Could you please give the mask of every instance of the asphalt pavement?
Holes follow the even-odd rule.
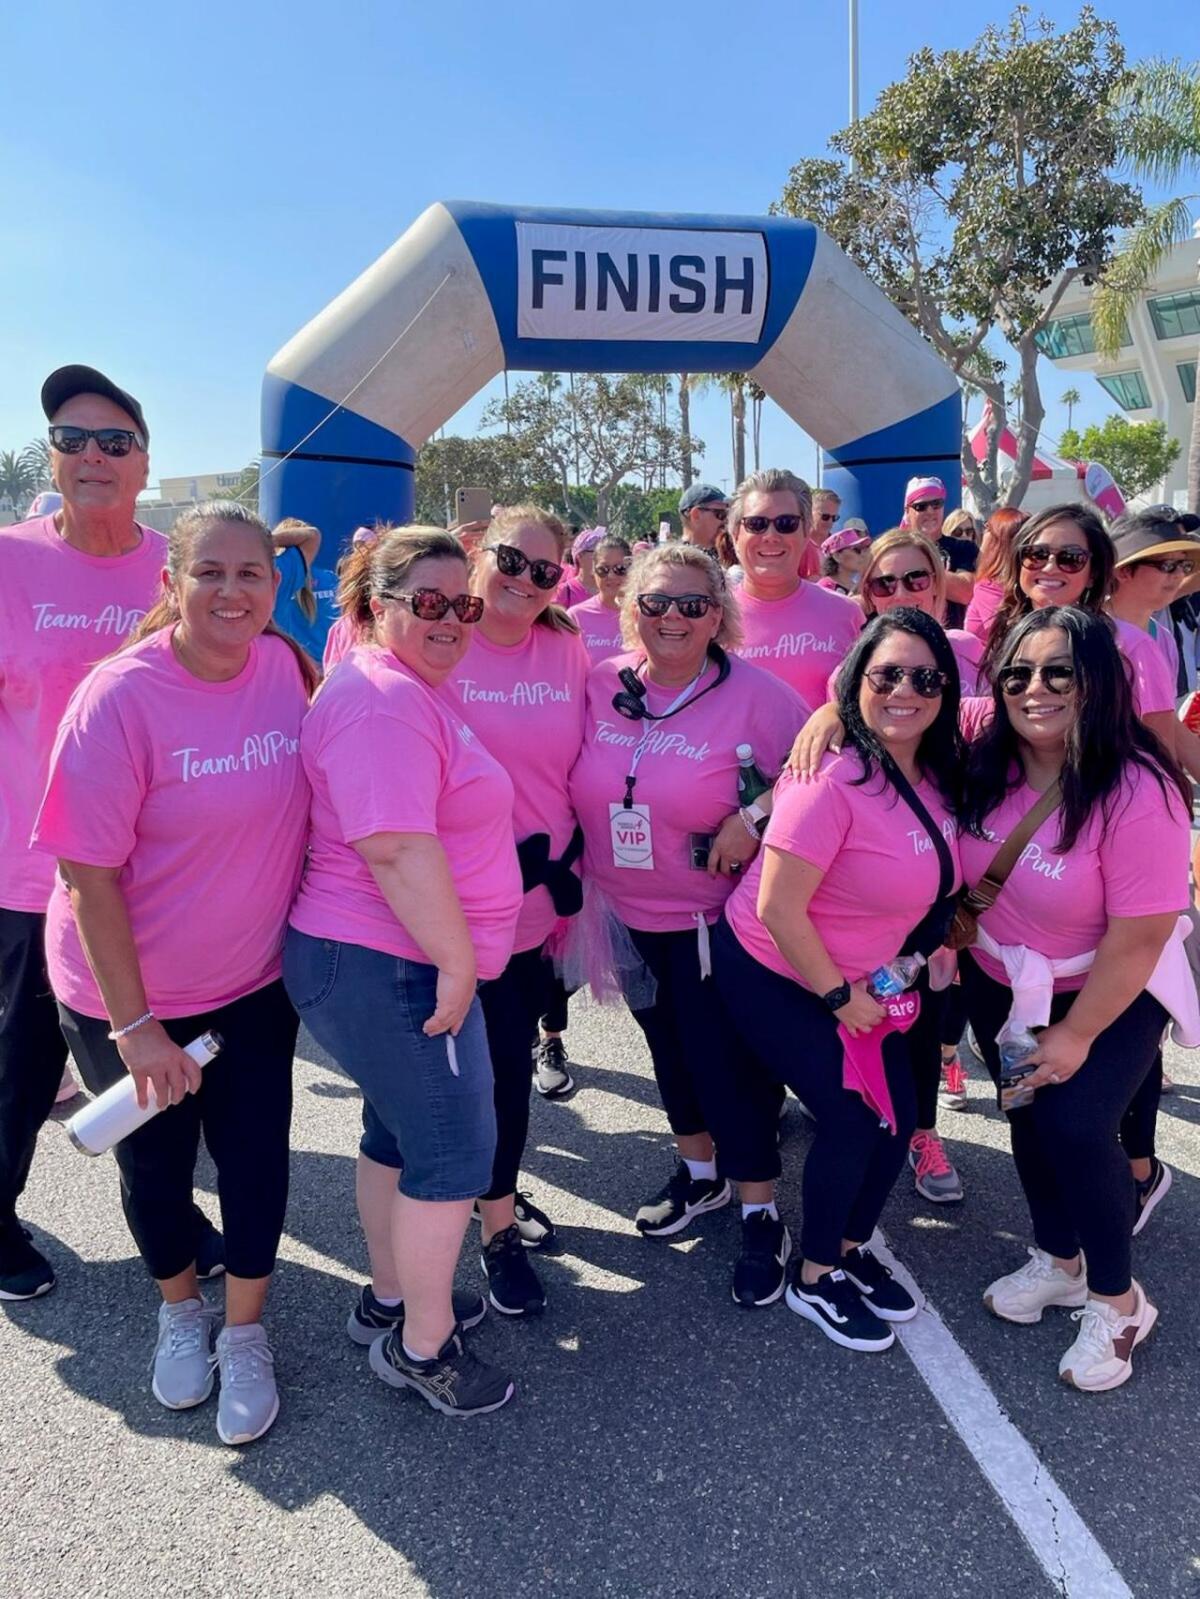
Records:
[[[269,1316],[282,1396],[280,1421],[261,1442],[234,1452],[215,1437],[215,1401],[185,1414],[164,1411],[149,1392],[156,1298],[124,1229],[113,1161],[80,1157],[55,1124],[44,1131],[23,1214],[60,1274],[57,1291],[39,1302],[0,1307],[0,1594],[28,1599],[389,1594],[390,1599],[536,1599],[554,1595],[636,1599],[928,1598],[1039,1599],[1043,1595],[1195,1595],[1200,1589],[1196,1232],[1200,1219],[1200,1060],[1173,1050],[1167,1064],[1180,1089],[1162,1103],[1160,1151],[1174,1169],[1175,1186],[1135,1245],[1136,1270],[1162,1313],[1128,1386],[1109,1395],[1082,1396],[1059,1383],[1056,1362],[1074,1332],[1064,1312],[1024,1329],[992,1319],[979,1300],[983,1285],[1024,1258],[1027,1226],[1001,1120],[976,1066],[968,1113],[942,1113],[942,1129],[968,1189],[963,1205],[938,1208],[918,1199],[905,1175],[883,1219],[888,1241],[935,1307],[911,1325],[934,1335],[871,1357],[839,1350],[781,1305],[741,1312],[728,1294],[739,1229],[736,1206],[703,1218],[673,1243],[642,1240],[630,1217],[670,1171],[671,1146],[640,1035],[625,1014],[574,1001],[569,1038],[579,1092],[566,1103],[535,1102],[525,1186],[559,1223],[563,1252],[537,1261],[551,1302],[540,1321],[511,1323],[492,1313],[473,1336],[483,1354],[513,1370],[518,1397],[500,1414],[459,1423],[380,1383],[343,1330],[365,1263],[352,1200],[359,1108],[356,1090],[302,1033],[297,1070],[291,1205]],[[781,1208],[799,1222],[798,1174],[810,1133],[798,1105],[788,1101]],[[1041,1535],[1022,1536],[1021,1493],[1050,1505]],[[478,1283],[477,1233],[464,1250],[461,1281]],[[216,1216],[211,1170],[203,1170],[199,1201]],[[976,1426],[983,1394],[995,1412],[991,1432]]]

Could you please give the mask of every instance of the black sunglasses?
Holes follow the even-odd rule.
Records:
[[[1059,570],[1066,573],[1077,573],[1082,571],[1092,559],[1090,550],[1081,546],[1070,546],[1058,549],[1043,545],[1034,545],[1019,551],[1019,562],[1024,568],[1039,571],[1047,568],[1053,560]]]
[[[628,563],[620,563],[616,564],[594,564],[594,573],[601,578],[611,575],[622,576],[626,575],[629,569]]]
[[[81,454],[90,439],[94,439],[102,453],[111,457],[123,457],[128,455],[134,446],[144,449],[144,443],[140,435],[133,430],[117,428],[85,429],[76,425],[51,425],[48,431],[49,440],[54,450],[64,454]]]
[[[939,498],[913,502],[909,508],[919,513],[942,507],[946,501]]]
[[[1075,685],[1076,675],[1074,665],[1061,664],[1038,667],[1021,664],[1002,667],[996,674],[996,681],[1003,694],[1010,697],[1027,692],[1036,674],[1050,692],[1061,697],[1072,691]]]
[[[483,613],[484,603],[481,598],[468,594],[461,594],[451,599],[439,590],[431,588],[420,588],[413,591],[383,591],[381,598],[408,602],[415,617],[423,621],[440,621],[452,609],[459,621],[466,625],[478,623]]]
[[[715,516],[719,522],[724,522],[727,518],[728,512],[727,507],[715,504],[703,504],[698,508]]]
[[[879,696],[890,695],[906,678],[910,680],[916,693],[923,698],[932,699],[939,697],[944,691],[948,680],[945,672],[935,667],[921,666],[910,668],[895,663],[867,669],[865,676],[872,690]]]
[[[1195,570],[1195,562],[1188,558],[1180,557],[1178,558],[1150,559],[1130,564],[1138,566],[1149,566],[1154,568],[1165,575],[1181,574],[1185,576],[1191,575]]]
[[[835,512],[833,513],[816,513],[815,520],[822,522],[831,522],[836,521],[839,513]]]
[[[902,574],[882,574],[870,578],[866,585],[867,592],[874,598],[890,597],[896,593],[898,585],[902,584],[907,593],[918,593],[926,591],[933,582],[933,574],[926,568],[908,570]]]
[[[517,547],[504,544],[492,546],[500,573],[509,577],[519,577],[528,569],[532,583],[542,590],[556,589],[562,578],[564,569],[561,564],[543,559],[531,560]]]
[[[703,618],[716,602],[710,596],[699,594],[688,594],[675,596],[659,592],[649,592],[637,595],[637,604],[642,614],[649,618],[662,618],[674,604],[681,617],[693,620]]]
[[[803,520],[798,514],[784,514],[773,518],[759,515],[741,517],[740,526],[750,533],[757,535],[763,534],[773,527],[779,534],[792,535],[802,526]]]

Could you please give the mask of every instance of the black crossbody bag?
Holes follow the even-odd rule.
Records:
[[[927,913],[910,933],[900,953],[921,955],[927,959],[944,943],[956,910],[959,897],[952,890],[955,874],[953,857],[941,830],[912,786],[891,757],[885,755],[881,764],[888,779],[930,837],[937,855],[939,870],[937,897]]]

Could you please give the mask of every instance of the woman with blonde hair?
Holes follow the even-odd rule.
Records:
[[[859,582],[859,598],[868,619],[900,606],[911,606],[942,623],[959,667],[962,694],[969,697],[977,693],[982,645],[968,633],[956,628],[945,628],[946,590],[946,569],[931,541],[917,531],[904,528],[890,530],[873,542]]]

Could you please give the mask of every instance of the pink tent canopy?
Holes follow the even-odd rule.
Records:
[[[1098,463],[1068,461],[1038,446],[1035,452],[1031,470],[1031,482],[1050,482],[1058,478],[1066,491],[1068,484],[1094,503],[1110,517],[1121,515],[1126,508],[1124,496],[1106,469]],[[987,431],[993,414],[989,400],[978,422],[968,437],[973,458],[980,463],[986,458],[988,447]],[[1016,463],[1017,442],[1011,429],[1006,424],[999,436],[998,451],[1001,465]]]

